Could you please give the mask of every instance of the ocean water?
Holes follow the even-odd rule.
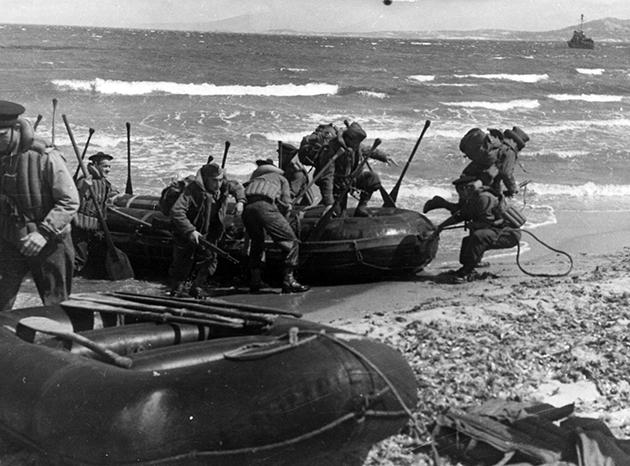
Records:
[[[82,148],[91,127],[95,130],[89,148],[114,154],[112,181],[124,190],[126,178],[126,122],[131,126],[132,178],[134,193],[156,194],[173,178],[192,173],[211,155],[220,160],[226,140],[231,143],[226,167],[230,176],[245,180],[259,157],[274,157],[279,139],[296,145],[321,122],[342,125],[344,119],[361,123],[370,141],[377,137],[383,141],[381,147],[398,161],[399,167],[373,162],[387,189],[394,185],[427,119],[432,122],[408,171],[399,194],[399,206],[417,210],[434,194],[455,198],[451,183],[468,162],[458,150],[459,139],[471,127],[506,129],[518,124],[532,138],[520,155],[516,178],[530,183],[517,200],[532,227],[555,222],[558,208],[581,210],[630,210],[630,180],[628,138],[630,130],[630,44],[598,44],[594,50],[570,50],[564,42],[525,42],[457,40],[426,40],[222,34],[193,32],[0,25],[0,49],[3,65],[0,71],[0,98],[25,104],[28,118],[44,115],[37,132],[49,139],[55,134],[55,142],[66,154],[73,171],[76,163],[61,117],[65,113]],[[52,98],[59,102],[54,126],[52,119]]]

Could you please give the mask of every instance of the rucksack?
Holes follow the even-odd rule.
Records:
[[[331,141],[339,137],[339,130],[331,123],[329,124],[320,124],[312,134],[303,137],[298,152],[298,157],[301,163],[305,165],[313,166],[317,165],[321,154],[328,146]]]
[[[169,215],[172,207],[186,187],[195,180],[195,176],[193,174],[182,179],[173,181],[162,190],[158,205],[161,212],[165,215]]]
[[[489,167],[495,164],[499,158],[502,140],[498,137],[496,130],[491,130],[489,135],[479,128],[473,128],[466,133],[460,141],[459,148],[469,159],[484,167]]]

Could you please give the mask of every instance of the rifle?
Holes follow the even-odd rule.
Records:
[[[208,249],[216,253],[221,257],[236,265],[240,265],[240,261],[225,251],[204,238],[199,238],[199,243],[203,248]]]

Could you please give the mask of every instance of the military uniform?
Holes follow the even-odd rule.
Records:
[[[230,194],[242,206],[245,201],[245,195],[243,187],[239,182],[225,179],[223,170],[215,162],[203,166],[198,172],[194,181],[188,184],[171,208],[170,213],[174,234],[173,259],[170,269],[170,275],[173,282],[173,292],[178,295],[184,292],[183,287],[189,276],[194,275],[192,286],[190,292],[194,297],[201,297],[205,294],[203,290],[210,277],[215,273],[218,261],[217,255],[212,251],[204,248],[195,241],[193,233],[197,232],[208,241],[215,245],[223,235],[228,201]],[[217,181],[217,189],[213,192],[208,190],[207,185],[208,179],[213,179]]]
[[[74,255],[70,234],[70,223],[79,206],[78,194],[71,176],[61,155],[54,150],[44,151],[40,145],[33,145],[32,129],[27,121],[19,117],[24,111],[24,106],[0,100],[0,258],[0,310],[11,310],[22,282],[29,271],[32,275],[43,303],[48,306],[66,300],[71,291]]]
[[[245,228],[251,240],[249,256],[251,275],[250,291],[255,292],[259,291],[262,285],[261,276],[262,259],[264,251],[265,233],[279,246],[284,255],[284,265],[282,290],[286,293],[307,291],[309,288],[298,283],[294,277],[294,271],[298,265],[299,243],[294,231],[280,209],[287,211],[291,205],[291,198],[288,180],[283,175],[283,171],[276,167],[268,160],[259,160],[257,169],[253,172],[245,189],[247,200],[242,217]]]
[[[492,193],[490,189],[480,186],[482,184],[473,177],[464,175],[453,183],[459,185],[468,185],[472,183],[479,183],[475,191],[463,198],[460,202],[460,209],[438,227],[439,232],[446,226],[464,221],[470,234],[462,240],[459,259],[462,266],[455,274],[460,277],[465,278],[470,277],[476,267],[481,261],[485,251],[493,249],[506,249],[516,246],[520,240],[521,236],[520,230],[508,227],[503,220],[502,211],[504,207],[499,198]]]
[[[111,155],[99,152],[89,157],[90,163],[86,166],[91,179],[82,177],[77,180],[77,187],[80,199],[80,204],[78,212],[72,224],[72,240],[75,251],[75,260],[74,264],[75,272],[83,272],[89,257],[94,270],[102,270],[101,264],[104,259],[103,250],[102,229],[97,212],[97,205],[105,219],[107,215],[106,204],[111,197],[118,193],[98,167],[99,163],[104,160],[108,161],[114,159]],[[91,183],[92,191],[88,188]],[[91,196],[93,192],[95,197]]]

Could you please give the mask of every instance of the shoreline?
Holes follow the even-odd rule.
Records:
[[[535,234],[556,249],[566,250],[573,257],[574,267],[570,274],[560,277],[531,277],[521,272],[515,264],[514,254],[490,260],[490,268],[480,269],[486,279],[455,285],[439,281],[439,274],[450,268],[439,255],[423,272],[404,280],[333,286],[318,286],[303,294],[285,295],[274,293],[254,295],[255,304],[302,312],[304,318],[352,331],[381,341],[401,352],[417,375],[420,401],[413,411],[416,424],[422,426],[420,438],[403,434],[392,437],[374,446],[364,466],[435,464],[429,455],[413,453],[409,448],[431,440],[427,427],[445,408],[475,406],[491,399],[545,402],[557,406],[575,402],[575,415],[602,419],[617,438],[630,438],[630,385],[627,381],[627,369],[630,359],[627,349],[627,336],[630,326],[630,216],[626,213],[593,213],[576,217],[575,212],[557,212],[558,223],[536,229]],[[120,282],[79,280],[75,292],[121,290],[157,294],[164,293],[163,284],[133,280]],[[521,264],[532,271],[550,273],[566,270],[567,261],[546,248],[534,247],[522,257]],[[39,299],[32,288],[20,294],[20,303],[39,306]],[[236,302],[252,302],[252,295],[241,293],[220,298]]]

